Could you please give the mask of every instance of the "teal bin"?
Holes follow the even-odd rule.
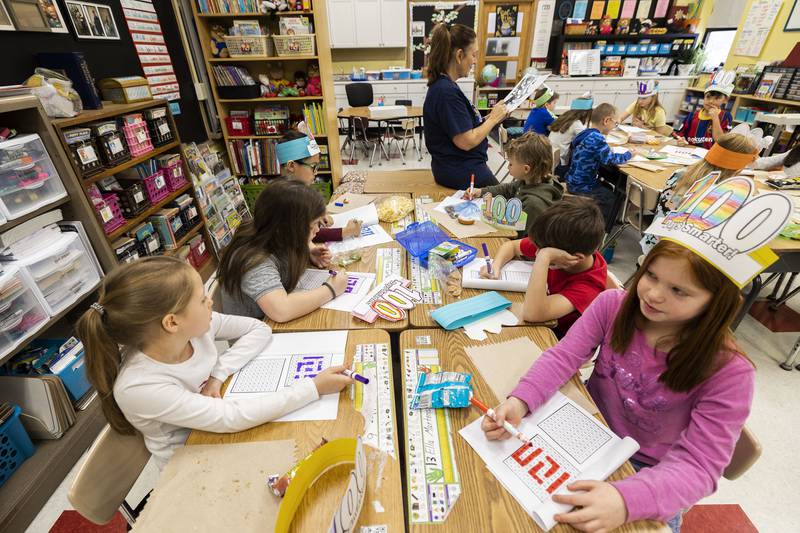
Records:
[[[33,455],[35,449],[20,420],[21,409],[17,406],[14,406],[12,415],[0,428],[0,486],[2,486],[22,464],[26,460]]]

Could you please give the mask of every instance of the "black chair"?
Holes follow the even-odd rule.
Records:
[[[349,107],[364,107],[372,105],[373,101],[373,89],[371,84],[367,83],[350,83],[345,86]]]

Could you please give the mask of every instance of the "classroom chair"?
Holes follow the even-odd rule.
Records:
[[[722,476],[729,480],[735,480],[746,472],[758,459],[762,453],[762,448],[760,443],[753,433],[744,425],[736,445],[731,459]]]
[[[508,163],[506,151],[506,145],[509,139],[508,131],[502,124],[498,128],[498,138],[500,155],[502,156],[503,160],[501,164],[494,173],[501,183],[506,181],[511,172],[507,168],[501,179],[500,174],[503,169]]]
[[[118,509],[130,526],[135,522],[135,513],[125,499],[147,463],[151,455],[147,449],[141,435],[122,435],[106,425],[87,452],[87,456],[68,492],[68,499],[75,509],[85,518],[96,524],[102,525],[109,523]]]
[[[370,155],[369,165],[370,169],[373,165],[373,162],[376,151],[379,147],[381,152],[389,161],[389,157],[385,146],[382,141],[382,135],[379,133],[374,133],[368,129],[368,119],[357,117],[353,117],[354,129],[354,142],[351,147],[351,151],[349,159],[352,161],[356,142],[360,144],[365,153]],[[379,153],[378,165],[381,165],[381,156]]]
[[[418,161],[422,161],[422,155],[417,144],[415,131],[416,127],[416,123],[415,119],[403,119],[398,123],[399,130],[395,128],[395,125],[391,125],[390,141],[394,140],[397,144],[403,166],[406,164],[405,157],[405,152],[408,147],[409,141],[411,142],[415,153],[417,153]]]
[[[373,101],[373,88],[371,84],[367,83],[348,83],[345,87],[349,107],[366,107],[372,105]]]

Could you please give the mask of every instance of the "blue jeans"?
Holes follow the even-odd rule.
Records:
[[[682,518],[683,511],[680,511],[679,513],[666,522],[673,533],[680,533]],[[643,468],[652,466],[636,460],[634,458],[629,460],[635,471],[639,471]]]

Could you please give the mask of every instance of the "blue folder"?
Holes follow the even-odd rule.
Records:
[[[496,313],[513,305],[509,300],[495,291],[490,291],[480,295],[453,303],[434,310],[431,315],[445,330],[453,330],[464,326]]]

